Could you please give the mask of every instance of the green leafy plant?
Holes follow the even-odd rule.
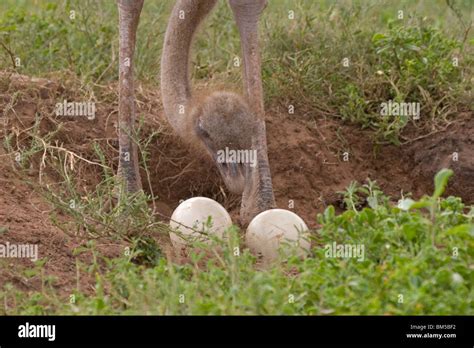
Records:
[[[368,180],[364,185],[351,184],[348,210],[338,215],[331,205],[317,218],[319,227],[312,232],[313,245],[310,256],[305,259],[294,257],[265,269],[260,268],[255,257],[242,245],[242,236],[235,226],[228,231],[226,240],[213,239],[212,244],[197,243],[186,262],[178,264],[164,257],[151,239],[136,239],[132,244],[132,254],[109,258],[100,254],[95,243],[87,243],[78,253],[92,253],[91,265],[82,264],[78,269],[78,274],[89,274],[97,280],[92,294],[85,294],[79,288],[74,292],[75,302],[60,298],[54,287],[54,279],[44,279],[43,291],[27,295],[6,283],[0,291],[1,304],[16,302],[14,306],[0,306],[1,314],[180,314],[206,315],[241,314],[331,315],[336,314],[394,315],[449,314],[473,314],[472,266],[474,253],[474,208],[465,206],[458,197],[441,198],[451,173],[448,169],[436,174],[434,194],[409,202],[411,206],[401,208],[390,202],[373,181]],[[362,259],[328,257],[326,249],[334,244],[364,246],[365,251]],[[41,265],[36,272],[31,272],[30,277],[41,276]],[[363,203],[365,196],[370,207],[363,207],[355,202]],[[432,242],[432,235],[436,236],[436,244]]]

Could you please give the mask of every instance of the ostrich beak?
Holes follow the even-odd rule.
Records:
[[[247,174],[247,165],[239,163],[218,162],[217,155],[214,159],[217,167],[225,183],[228,188],[232,193],[241,194],[244,190],[245,183]]]
[[[226,176],[230,178],[234,178],[238,177],[241,173],[241,169],[239,164],[235,163],[220,163],[216,161],[217,166],[222,176]]]

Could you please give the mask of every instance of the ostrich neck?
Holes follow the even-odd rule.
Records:
[[[259,49],[258,28],[259,17],[266,5],[266,0],[230,0],[230,4],[233,10],[235,19],[239,28],[241,38],[242,52],[244,60],[244,83],[246,99],[258,122],[258,131],[253,145],[257,152],[257,171],[253,172],[251,177],[243,192],[241,214],[241,221],[244,225],[248,224],[255,215],[261,212],[275,207],[275,202],[270,169],[267,151],[265,116],[263,100],[263,91],[261,75],[261,61]]]
[[[173,9],[166,31],[161,64],[161,86],[162,96],[165,114],[172,126],[180,136],[185,137],[190,136],[192,132],[188,128],[192,121],[188,119],[190,112],[191,88],[189,78],[189,64],[191,47],[194,35],[199,25],[206,16],[213,8],[217,0],[209,0],[205,1],[193,0],[178,0]]]

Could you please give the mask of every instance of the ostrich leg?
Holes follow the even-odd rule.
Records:
[[[139,173],[139,169],[137,147],[132,138],[135,115],[135,103],[133,73],[133,57],[135,48],[136,32],[140,15],[143,5],[143,0],[118,0],[119,20],[119,123],[119,149],[120,155],[119,159],[118,176],[124,181],[125,187],[128,192],[134,192],[139,191],[142,187]]]
[[[246,216],[241,216],[242,223],[247,224],[257,214],[261,212],[275,207],[275,203],[267,151],[266,130],[264,117],[263,92],[261,73],[261,62],[259,50],[258,27],[259,16],[267,4],[267,0],[229,0],[240,33],[244,67],[243,76],[246,99],[250,108],[255,115],[258,123],[258,137],[253,141],[254,147],[257,151],[257,162],[258,170],[254,172],[255,178],[250,180],[243,193],[242,206],[248,205],[251,208],[246,208],[240,211],[252,212]]]

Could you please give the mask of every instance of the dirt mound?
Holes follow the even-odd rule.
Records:
[[[414,165],[413,172],[413,176],[419,180],[423,179],[427,180],[431,180],[438,170],[442,168],[450,168],[454,171],[455,175],[449,184],[447,189],[446,194],[462,197],[465,202],[472,204],[474,201],[474,118],[468,114],[465,119],[450,127],[443,131],[421,140],[415,142],[409,146],[410,159]]]
[[[278,204],[282,207],[288,206],[288,200],[293,200],[296,212],[312,224],[316,212],[321,212],[328,205],[340,206],[340,196],[335,192],[344,190],[353,180],[363,183],[366,178],[376,181],[386,194],[391,195],[394,200],[398,200],[402,194],[412,193],[415,198],[432,193],[434,188],[433,181],[434,176],[441,168],[453,168],[455,175],[450,181],[447,194],[460,196],[465,203],[472,204],[474,199],[474,119],[468,115],[464,115],[441,131],[401,146],[390,145],[376,146],[372,143],[370,131],[361,130],[358,126],[345,124],[336,119],[317,118],[311,121],[291,117],[271,108],[268,113],[268,136],[270,161]]]
[[[473,140],[474,122],[471,114],[463,116],[444,130],[401,146],[374,146],[370,132],[336,119],[330,119],[311,114],[309,110],[296,110],[294,115],[288,115],[285,108],[276,104],[267,106],[267,126],[270,162],[277,205],[295,211],[312,227],[316,226],[315,216],[330,204],[342,208],[341,198],[336,192],[342,190],[355,180],[361,182],[368,178],[376,180],[381,188],[395,200],[403,193],[411,192],[415,198],[433,191],[433,175],[444,166],[453,168],[455,175],[450,183],[449,193],[461,196],[466,203],[474,204],[474,151]],[[82,117],[61,117],[54,114],[55,104],[64,100],[85,100],[78,83],[58,80],[33,79],[17,75],[0,74],[0,105],[5,117],[2,139],[12,132],[17,135],[13,147],[24,148],[33,141],[25,133],[38,122],[41,135],[55,131],[51,138],[57,145],[89,161],[98,161],[92,145],[96,143],[100,145],[110,166],[116,170],[118,152],[117,133],[117,85],[103,86],[99,97],[89,95],[96,104],[96,117],[92,120]],[[155,204],[162,214],[169,216],[180,200],[200,195],[216,199],[226,207],[234,218],[238,217],[240,197],[228,193],[216,170],[206,157],[198,156],[185,146],[171,130],[164,118],[157,87],[137,87],[137,113],[144,118],[143,137],[151,136],[154,131],[159,131],[152,139],[148,164],[150,179],[143,170],[142,180],[147,191],[156,197]],[[76,286],[74,248],[86,241],[72,239],[50,222],[49,213],[54,208],[49,205],[15,174],[13,158],[0,147],[0,227],[6,227],[7,233],[0,233],[0,242],[39,244],[41,257],[49,257],[45,267],[46,273],[55,275],[60,279],[59,286],[66,293]],[[101,179],[102,171],[99,166],[77,160],[75,166],[77,186],[91,191]],[[31,166],[31,182],[57,182],[62,178],[50,168],[41,168],[41,154],[37,154]],[[39,280],[30,284],[9,272],[7,267],[0,267],[0,285],[8,279],[26,288],[38,288]],[[120,246],[113,247],[104,245],[99,250],[105,254],[115,255],[121,251]],[[21,261],[20,265],[29,266],[29,261]]]

